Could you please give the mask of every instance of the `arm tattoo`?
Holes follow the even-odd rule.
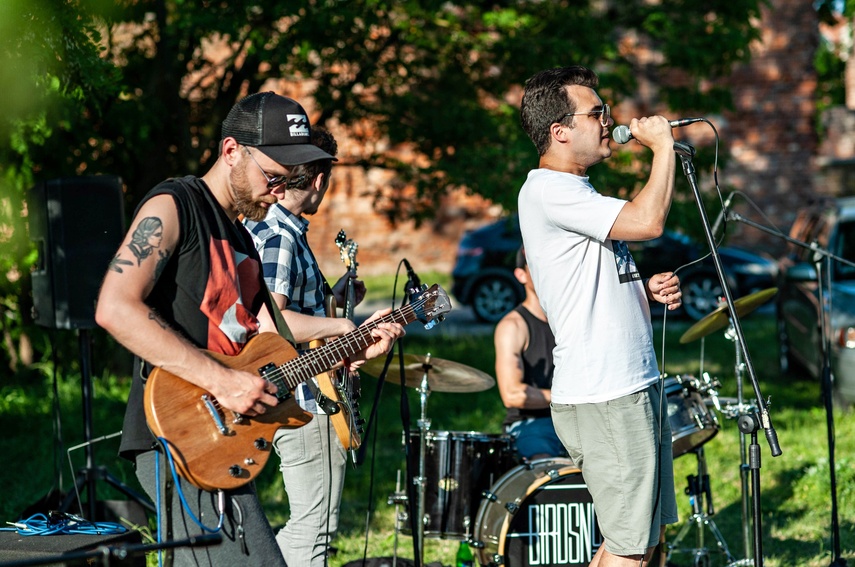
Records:
[[[157,264],[154,274],[154,281],[157,281],[164,270],[170,258],[170,254],[168,250],[166,251],[158,251],[159,258]]]
[[[156,312],[152,310],[148,314],[148,318],[156,323],[163,329],[167,329],[168,325],[164,322]]]
[[[109,270],[114,271],[118,273],[124,273],[122,267],[123,266],[129,266],[133,265],[133,262],[119,258],[119,254],[116,254],[111,261],[108,267]]]
[[[153,254],[154,250],[160,247],[163,235],[163,228],[162,221],[157,217],[146,217],[139,222],[131,237],[131,241],[127,246],[137,259],[137,266],[141,265],[141,262]]]

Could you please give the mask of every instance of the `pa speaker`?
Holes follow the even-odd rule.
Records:
[[[95,304],[100,286],[112,257],[120,245],[124,232],[124,216],[121,178],[103,175],[62,178],[41,182],[30,190],[28,201],[30,239],[37,244],[38,258],[36,268],[32,275],[33,295],[33,318],[38,325],[57,329],[93,328],[95,324]]]

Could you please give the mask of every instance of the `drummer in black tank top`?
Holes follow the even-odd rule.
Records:
[[[519,248],[514,276],[525,286],[526,299],[498,323],[494,335],[496,354],[496,373],[498,388],[507,412],[503,425],[508,433],[514,438],[517,451],[520,457],[530,460],[567,455],[556,434],[552,422],[550,408],[552,379],[554,368],[552,353],[555,345],[554,337],[535,293],[526,262],[524,250]]]

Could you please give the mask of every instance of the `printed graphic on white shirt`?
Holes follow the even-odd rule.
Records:
[[[636,265],[627,244],[623,241],[612,240],[612,245],[615,256],[616,266],[620,283],[627,283],[641,279]]]

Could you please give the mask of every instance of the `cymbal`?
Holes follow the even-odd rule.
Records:
[[[696,340],[725,327],[729,324],[729,312],[726,305],[722,305],[697,322],[682,335],[679,342],[683,344]],[[750,313],[769,300],[777,293],[778,289],[773,287],[734,300],[737,316],[741,317]]]
[[[483,372],[463,364],[433,357],[428,358],[423,356],[404,354],[404,383],[406,387],[416,388],[420,387],[425,371],[425,366],[427,362],[428,378],[428,386],[431,391],[460,393],[477,392],[489,389],[495,384],[495,379]],[[385,361],[385,357],[378,357],[368,361],[359,369],[373,376],[378,377],[382,371]],[[386,379],[390,382],[401,384],[401,377],[398,360],[395,356],[390,365]]]

